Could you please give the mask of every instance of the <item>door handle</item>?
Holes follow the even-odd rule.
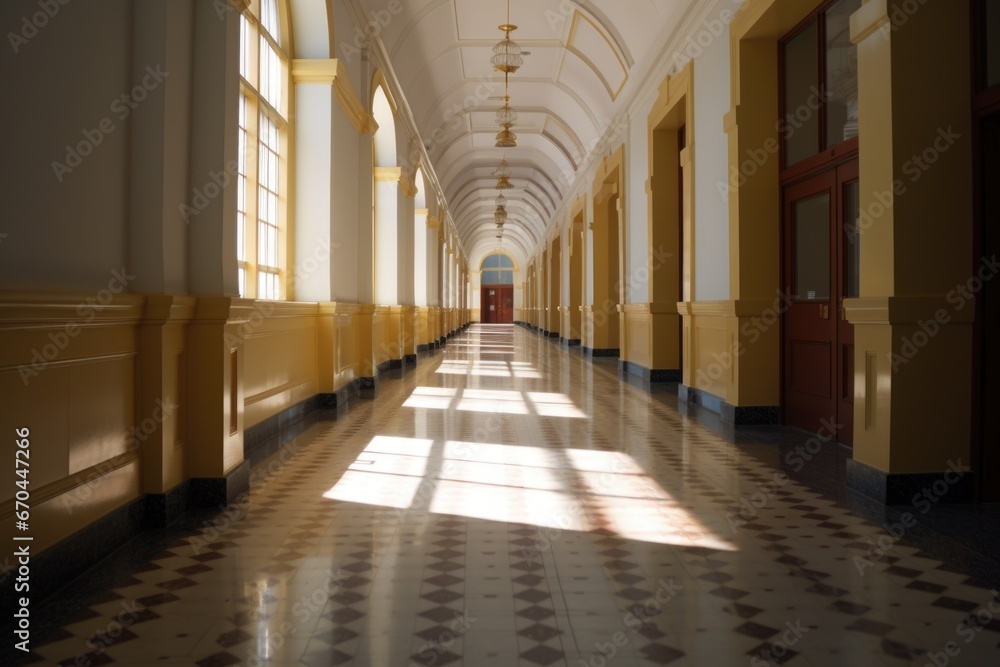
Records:
[[[820,315],[822,319],[829,319],[830,315],[829,306],[828,304],[820,304]]]

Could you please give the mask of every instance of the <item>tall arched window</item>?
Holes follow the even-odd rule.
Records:
[[[372,112],[378,128],[374,136],[374,196],[373,200],[374,234],[374,290],[376,303],[384,305],[394,305],[398,303],[399,258],[398,253],[398,197],[400,172],[397,163],[397,151],[394,109],[382,85],[377,85],[372,100]]]
[[[434,246],[428,239],[430,231],[427,226],[429,214],[422,169],[418,167],[415,174],[414,180],[416,191],[414,202],[414,304],[419,307],[426,307],[430,305],[431,291],[431,281],[430,266],[433,257],[427,251]]]
[[[241,92],[239,106],[239,120],[237,253],[241,296],[262,299],[281,299],[285,294],[284,270],[286,265],[285,246],[287,176],[284,167],[288,130],[288,58],[283,48],[279,0],[253,0],[241,17],[241,47],[240,58]]]
[[[500,254],[494,254],[485,258],[481,266],[482,275],[481,284],[485,286],[488,285],[511,285],[515,282],[513,276],[514,270],[514,264],[510,257]]]

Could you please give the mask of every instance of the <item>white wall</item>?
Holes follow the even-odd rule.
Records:
[[[128,265],[128,251],[130,119],[112,104],[133,87],[132,56],[132,9],[130,0],[110,0],[59,5],[59,12],[14,52],[7,33],[21,33],[24,19],[40,11],[36,0],[6,0],[0,4],[0,24],[4,37],[0,58],[0,79],[3,83],[4,101],[0,106],[0,125],[6,129],[4,151],[7,155],[0,206],[0,252],[0,287],[14,289],[50,289],[88,292],[107,287],[113,271]],[[67,163],[67,145],[87,144],[86,131],[95,139],[93,150],[72,172],[56,176],[52,163]],[[98,129],[102,121],[113,130],[106,136]]]
[[[626,151],[626,212],[627,218],[626,255],[626,303],[641,304],[649,302],[648,246],[649,200],[646,189],[649,174],[648,117],[656,100],[654,93],[641,105],[633,116],[634,120],[629,129]]]
[[[295,299],[301,301],[329,301],[331,297],[332,272],[331,267],[332,253],[324,249],[331,241],[331,207],[332,159],[333,91],[328,84],[299,84],[295,86],[296,113],[295,190],[295,238],[290,240],[295,246],[295,265],[292,271],[295,277]]]
[[[723,129],[723,118],[730,110],[729,38],[727,32],[714,40],[696,59],[694,64],[695,162],[695,217],[694,240],[695,254],[694,299],[701,301],[729,300],[729,247],[728,204],[719,193],[717,182],[726,183],[728,178],[728,138]],[[723,10],[739,6],[743,0],[723,0],[712,14],[713,18],[720,16]]]
[[[334,300],[350,303],[365,301],[369,296],[361,293],[360,278],[363,271],[370,271],[371,259],[372,209],[366,205],[362,211],[360,194],[366,190],[369,198],[371,189],[371,139],[367,136],[359,136],[353,124],[339,104],[333,104],[333,139],[332,200],[331,207],[333,239],[332,258],[332,296]],[[362,143],[367,144],[366,155],[362,155],[361,149]],[[363,165],[365,172],[365,178],[363,183],[360,176]]]

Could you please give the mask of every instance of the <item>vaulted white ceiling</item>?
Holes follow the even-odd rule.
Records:
[[[540,242],[550,221],[572,186],[581,167],[631,95],[642,72],[660,52],[696,0],[510,0],[510,22],[520,27],[511,37],[527,52],[524,66],[510,77],[511,105],[519,114],[516,149],[495,148],[498,127],[494,119],[504,93],[503,74],[492,70],[492,47],[504,36],[497,26],[507,21],[507,0],[363,0],[372,17],[390,18],[378,35],[424,142],[463,244],[474,262],[496,247],[493,203],[498,193],[493,173],[503,156],[512,166],[515,189],[506,192],[510,217],[505,227],[504,246],[525,260]]]

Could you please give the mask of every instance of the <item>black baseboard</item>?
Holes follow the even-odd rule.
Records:
[[[35,553],[32,548],[30,594],[31,600],[42,600],[51,596],[81,574],[101,561],[141,532],[147,527],[146,504],[145,498],[139,498],[115,510],[41,552]],[[11,570],[4,575],[4,585],[0,587],[0,602],[4,609],[16,609],[15,600],[24,594],[16,592],[12,581],[15,571]]]
[[[573,339],[563,338],[561,342],[562,342],[563,347],[580,347],[582,343],[581,339]]]
[[[376,376],[381,375],[391,370],[398,370],[402,368],[403,363],[402,359],[395,359],[393,360],[388,360],[378,365],[376,369]]]
[[[678,369],[649,369],[637,364],[623,360],[619,360],[619,370],[620,376],[632,376],[646,383],[676,383],[682,381],[682,371]]]
[[[274,441],[285,442],[303,431],[298,425],[307,415],[318,410],[336,408],[341,401],[341,397],[336,394],[317,394],[270,417],[259,423],[244,430],[244,459],[256,462],[265,458],[277,450],[279,445],[272,447],[270,451],[262,455],[255,451],[266,443]]]
[[[551,332],[547,332],[547,336],[550,338],[558,338],[560,337],[558,332],[553,332],[549,331]]]
[[[403,363],[409,366],[414,366],[417,364],[418,356],[417,354],[409,354],[404,356]]]
[[[598,358],[615,358],[620,356],[620,348],[608,349],[596,349],[583,346],[582,351],[585,357],[589,359]]]
[[[939,473],[888,473],[856,460],[848,458],[845,482],[847,488],[883,505],[896,506],[909,505],[920,510],[926,503],[932,507],[938,504],[967,504],[976,502],[976,478],[974,472],[955,468]]]
[[[134,538],[149,529],[162,529],[193,510],[204,508],[222,508],[232,503],[249,489],[250,463],[244,461],[222,478],[192,479],[163,494],[148,494],[113,511],[46,549],[31,556],[31,600],[43,600],[50,597],[79,576]],[[0,586],[0,602],[6,610],[15,608],[15,596],[22,596],[11,586]],[[11,577],[12,571],[3,576]]]
[[[730,425],[741,426],[779,425],[781,421],[781,412],[779,406],[734,406],[711,394],[682,384],[678,389],[679,400],[693,405],[699,405],[710,411],[719,414],[722,422]]]

